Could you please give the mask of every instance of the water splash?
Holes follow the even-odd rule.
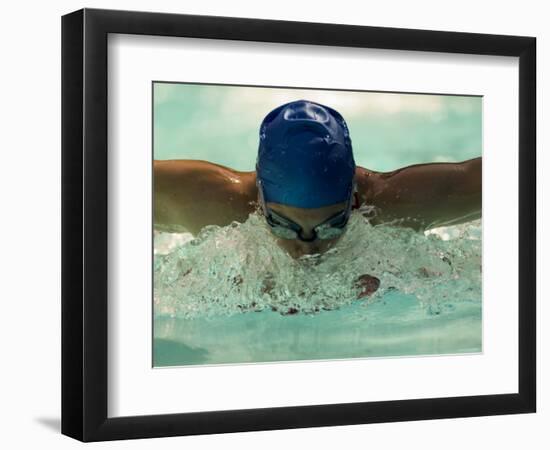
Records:
[[[433,315],[453,302],[481,302],[481,222],[477,221],[424,234],[409,229],[390,226],[371,226],[366,218],[356,210],[351,215],[346,232],[335,247],[321,255],[308,255],[294,260],[278,245],[265,224],[265,219],[256,213],[250,215],[245,223],[234,222],[226,227],[207,226],[193,239],[189,236],[155,234],[154,281],[155,315],[186,318],[228,315],[252,311],[274,310],[285,314],[300,313],[314,313],[325,310],[333,310],[358,301],[366,305],[395,290],[412,295]],[[369,297],[357,298],[361,290],[355,281],[364,274],[379,278],[380,288]]]

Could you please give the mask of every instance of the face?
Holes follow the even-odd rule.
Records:
[[[313,236],[313,228],[320,224],[335,214],[346,208],[346,202],[331,205],[318,208],[302,208],[270,202],[267,202],[267,207],[289,219],[302,227],[302,236],[307,239]],[[324,253],[334,246],[342,236],[332,239],[316,239],[312,242],[308,242],[297,239],[285,239],[274,236],[279,246],[288,252],[293,258],[297,258],[306,254]]]

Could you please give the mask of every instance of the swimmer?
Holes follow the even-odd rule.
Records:
[[[259,132],[259,147],[255,171],[237,171],[221,165],[200,160],[158,160],[154,162],[154,225],[156,230],[169,232],[188,231],[196,235],[205,225],[225,226],[234,221],[245,222],[250,214],[259,209],[277,242],[293,259],[308,254],[324,253],[336,244],[345,232],[351,211],[367,204],[369,222],[373,225],[388,224],[412,228],[418,231],[470,221],[481,217],[481,157],[458,163],[430,163],[413,165],[389,172],[379,172],[356,166],[348,128],[343,118],[336,110],[312,101],[298,100],[278,106],[263,119]],[[377,277],[366,275],[357,280],[364,296],[378,289]]]

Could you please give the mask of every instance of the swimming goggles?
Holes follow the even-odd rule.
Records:
[[[353,194],[355,190],[355,183],[352,188],[345,209],[335,214],[313,228],[313,232],[311,237],[307,238],[302,235],[303,229],[299,224],[267,207],[264,197],[261,180],[257,180],[257,185],[262,209],[267,222],[270,227],[272,233],[278,237],[291,240],[296,239],[306,242],[311,242],[317,239],[325,240],[337,238],[343,234],[351,213]]]

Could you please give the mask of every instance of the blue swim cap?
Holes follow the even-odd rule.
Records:
[[[261,183],[265,201],[305,208],[315,208],[347,201],[352,193],[355,165],[349,131],[343,117],[332,108],[306,100],[298,100],[280,106],[269,113],[261,123],[259,148],[256,165],[257,180]]]

